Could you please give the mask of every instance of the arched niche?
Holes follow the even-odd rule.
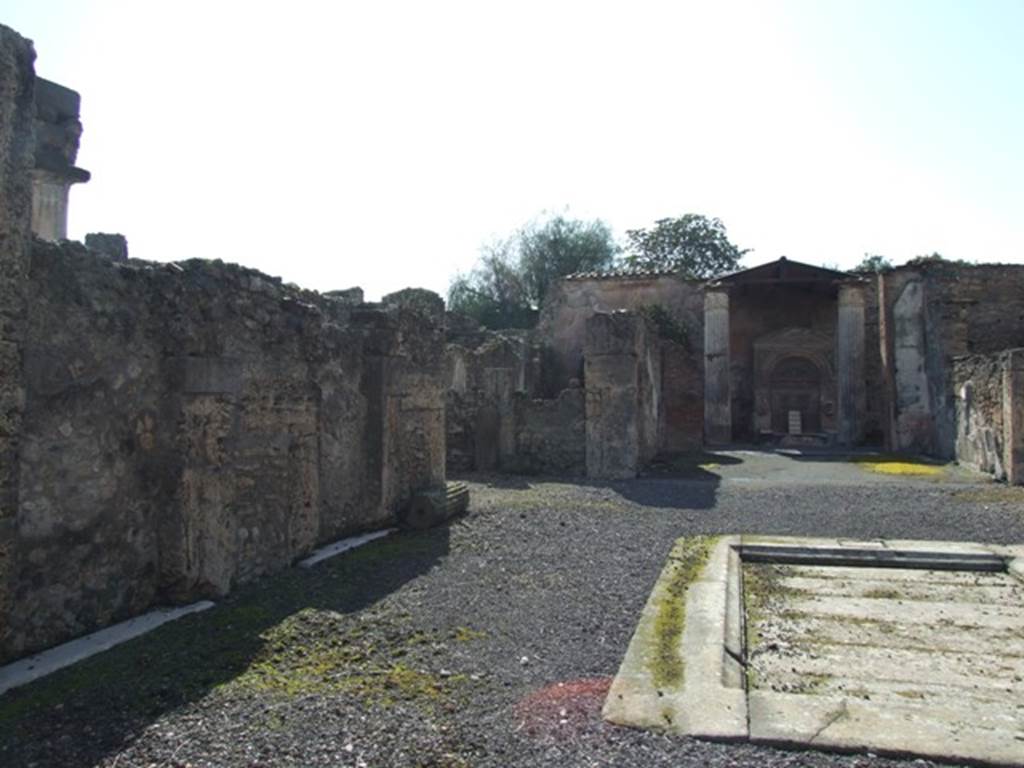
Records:
[[[833,358],[833,341],[831,337],[805,328],[788,328],[760,337],[754,341],[754,359],[755,429],[757,433],[784,433],[788,431],[790,411],[800,411],[802,433],[832,433],[836,427],[836,383]]]

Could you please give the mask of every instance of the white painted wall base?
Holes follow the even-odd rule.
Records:
[[[312,555],[298,562],[299,567],[308,568],[322,561],[337,555],[393,533],[397,529],[391,528],[380,531],[376,531],[341,540],[317,550]]]
[[[205,610],[214,606],[212,601],[203,601],[182,607],[157,609],[47,650],[0,667],[0,694],[45,676],[146,633],[168,622],[189,614]]]

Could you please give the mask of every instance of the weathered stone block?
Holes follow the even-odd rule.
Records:
[[[1003,378],[1002,385],[1004,462],[1007,480],[1010,484],[1019,485],[1024,484],[1024,349],[1014,349],[1006,352],[1003,358]]]
[[[117,262],[126,262],[129,257],[127,240],[124,235],[115,233],[90,233],[85,236],[84,242],[86,247]]]

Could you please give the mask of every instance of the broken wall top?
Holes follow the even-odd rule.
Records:
[[[81,98],[78,93],[66,87],[42,78],[35,78],[35,167],[78,182],[87,181],[90,177],[89,172],[75,166],[82,130],[79,111]]]

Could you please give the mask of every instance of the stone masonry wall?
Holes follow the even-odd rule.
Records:
[[[945,458],[953,458],[957,439],[956,394],[953,382],[954,357],[972,354],[989,354],[1024,344],[1024,265],[968,265],[937,261],[893,269],[882,276],[885,301],[878,307],[886,329],[882,341],[889,364],[882,369],[882,380],[890,383],[887,404],[888,442],[891,448],[927,453]]]
[[[25,281],[28,267],[31,208],[31,189],[30,174],[33,162],[32,123],[34,118],[33,71],[34,52],[31,43],[0,24],[0,658],[10,641],[12,627],[5,619],[11,610],[14,589],[12,584],[19,473],[19,452],[24,394],[22,371],[22,354],[24,334]]]
[[[481,331],[471,336],[455,336],[456,341],[447,345],[445,354],[447,390],[446,399],[447,463],[451,471],[487,471],[501,469],[511,471],[514,467],[513,455],[516,451],[515,394],[527,391],[526,371],[530,349],[528,340],[521,335]]]
[[[960,464],[991,474],[998,479],[1005,479],[1005,469],[1003,465],[1003,366],[999,355],[971,355],[955,358],[954,363],[953,384],[956,395],[955,407],[957,431],[955,457]]]
[[[514,470],[526,474],[542,474],[564,476],[583,476],[586,471],[586,427],[584,403],[584,390],[580,387],[565,389],[555,398],[543,399],[531,398],[525,393],[518,393],[515,402],[515,424],[516,444]]]
[[[446,354],[446,397],[447,466],[450,472],[489,471],[570,476],[585,474],[585,444],[583,390],[577,385],[563,390],[553,398],[536,398],[536,350],[528,333],[515,331],[489,331],[479,327],[467,327],[465,319],[449,315]]]
[[[58,246],[36,241],[25,291],[29,305],[24,353],[26,398],[21,450],[19,512],[13,538],[14,562],[8,582],[14,598],[1,624],[10,627],[0,657],[15,657],[137,613],[156,603],[184,601],[225,593],[235,585],[286,566],[315,547],[352,532],[387,526],[414,490],[444,483],[443,304],[438,296],[420,291],[402,292],[370,307],[282,286],[279,281],[241,267],[196,260],[176,264],[116,263],[75,244]]]
[[[864,310],[865,320],[864,372],[865,386],[865,409],[861,431],[864,442],[870,445],[881,445],[884,440],[885,396],[881,357],[879,302],[877,279],[872,279],[863,285],[865,304]]]
[[[956,458],[961,463],[1017,485],[1024,484],[1024,348],[1005,350],[997,354],[963,356],[954,360],[953,382],[957,393],[955,410],[956,440]]]
[[[587,340],[585,349],[586,425],[586,454],[587,476],[593,478],[630,478],[636,476],[640,468],[656,454],[659,446],[659,425],[661,409],[661,364],[660,341],[654,328],[641,316],[634,312],[596,313],[587,323]]]
[[[674,275],[652,275],[646,276],[575,278],[561,280],[555,283],[545,300],[537,330],[537,339],[545,348],[542,392],[550,398],[569,385],[571,379],[581,379],[587,322],[595,313],[622,310],[639,311],[649,307],[660,307],[684,330],[694,362],[699,367],[703,352],[704,299],[701,281],[686,281]]]

